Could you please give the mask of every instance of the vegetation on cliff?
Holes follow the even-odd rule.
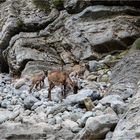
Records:
[[[42,10],[46,12],[48,12],[50,10],[50,6],[48,1],[44,0],[32,0],[32,2],[37,8]]]

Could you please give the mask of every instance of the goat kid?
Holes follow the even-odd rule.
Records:
[[[85,63],[82,63],[74,65],[71,71],[70,76],[74,77],[73,76],[75,77],[78,76],[79,77],[83,77],[84,74],[87,69],[87,67]]]
[[[32,84],[31,85],[30,90],[29,88],[29,93],[31,93],[32,89],[35,88],[37,89],[39,86],[40,90],[42,86],[43,88],[44,84],[44,80],[46,76],[46,71],[42,71],[42,72],[36,74],[31,77]]]
[[[48,92],[48,99],[51,100],[51,90],[52,90],[54,86],[56,86],[60,85],[61,87],[61,93],[62,91],[61,95],[62,93],[61,98],[61,102],[62,100],[62,99],[66,97],[66,88],[67,84],[73,91],[75,95],[76,94],[78,90],[78,86],[77,86],[76,82],[72,81],[69,76],[65,71],[51,71],[53,72],[48,72],[48,81],[49,85]]]

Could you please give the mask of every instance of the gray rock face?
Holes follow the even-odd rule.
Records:
[[[1,17],[2,21],[2,25],[4,23],[3,29],[2,27],[1,30],[1,35],[2,39],[1,44],[2,45],[6,46],[8,44],[8,40],[6,44],[6,39],[10,40],[12,36],[24,30],[25,31],[27,31],[29,29],[31,31],[35,31],[34,26],[35,28],[37,27],[38,29],[44,27],[42,26],[46,24],[49,22],[54,20],[57,13],[58,12],[54,12],[54,9],[52,12],[45,13],[40,10],[36,9],[35,5],[29,0],[24,3],[24,1],[23,0],[19,1],[15,0],[13,1],[7,1],[4,3],[0,5],[1,7],[1,12],[3,12],[2,16]],[[50,19],[49,14],[50,13],[51,17]],[[8,16],[4,16],[7,14],[8,14]],[[3,8],[6,7],[7,7],[7,9]],[[42,22],[39,21],[41,20]]]
[[[44,68],[46,65],[48,69],[52,69],[58,68],[61,63],[64,62],[68,64],[83,60],[91,60],[95,58],[94,52],[104,53],[112,51],[118,49],[123,49],[127,48],[127,45],[131,44],[135,37],[139,36],[140,30],[136,23],[139,19],[140,10],[131,7],[119,6],[110,7],[106,6],[92,6],[88,7],[79,13],[74,15],[67,14],[67,11],[63,10],[59,12],[55,8],[45,13],[43,10],[39,9],[29,0],[25,2],[24,0],[19,1],[15,0],[12,1],[1,3],[1,7],[7,6],[7,11],[5,11],[4,8],[1,8],[2,17],[0,39],[1,37],[0,47],[1,45],[1,51],[10,69],[10,74],[21,74],[24,68],[24,72],[30,73],[32,66],[34,71]],[[65,7],[71,7],[71,3],[78,11],[77,6],[81,7],[82,9],[89,5],[86,1],[81,1],[77,0],[75,1],[66,1]],[[3,59],[1,59],[1,63],[5,63]],[[6,17],[7,12],[9,16]],[[33,64],[29,62],[34,61]],[[36,64],[38,67],[36,68]]]
[[[113,140],[115,138],[116,140],[123,139],[139,139],[140,137],[140,125],[139,125],[140,123],[139,118],[140,120],[139,114],[140,114],[139,110],[140,104],[140,88],[138,91],[127,108],[127,112],[125,113],[124,114],[122,119],[120,119],[116,127],[111,140]]]
[[[88,1],[82,0],[84,1],[76,0],[67,0],[64,2],[64,6],[65,8],[68,12],[69,13],[73,14],[71,13],[77,13],[81,11],[89,5],[90,5],[90,1]]]
[[[69,18],[65,25],[70,31],[70,40],[79,46],[80,49],[80,45],[81,41],[83,44],[82,46],[87,46],[85,51],[84,48],[86,47],[84,47],[82,51],[84,53],[80,55],[78,55],[78,51],[75,50],[73,53],[78,57],[82,59],[86,59],[94,57],[92,55],[93,50],[102,53],[106,51],[111,51],[115,49],[121,49],[125,48],[128,44],[122,40],[127,40],[127,38],[134,36],[126,31],[129,31],[129,27],[126,27],[123,22],[124,22],[124,19],[127,23],[127,18],[121,15],[121,14],[125,13],[124,7],[116,7],[92,6],[94,7],[89,7],[85,9],[80,13]],[[106,13],[108,16],[108,19],[102,19],[104,20],[98,22],[98,18],[104,18],[100,16],[103,11],[105,16]],[[114,47],[110,47],[106,48],[106,46],[109,46],[109,44],[113,46]],[[119,31],[120,28],[126,29],[124,32],[124,30]],[[118,12],[119,11],[121,16],[117,16]],[[139,32],[137,29],[136,33],[138,36]],[[131,27],[131,22],[129,19],[129,24]],[[113,16],[115,18],[109,18],[109,17]],[[130,9],[127,6],[126,9]],[[135,20],[133,19],[131,18],[131,20]],[[125,36],[123,35],[127,35],[127,37]],[[92,45],[94,46],[92,49]],[[112,38],[112,40],[109,39]]]
[[[118,94],[123,99],[128,99],[126,98],[131,97],[136,93],[137,89],[137,83],[140,77],[140,50],[131,50],[128,55],[124,58],[118,63],[115,66],[112,70],[112,86],[109,90],[108,94]]]
[[[111,6],[116,5],[124,5],[133,6],[139,8],[140,8],[139,6],[139,2],[138,1],[136,2],[130,0],[128,1],[127,2],[122,0],[118,1],[110,1],[106,0],[102,1],[96,0],[92,1],[94,0],[87,0],[89,1],[85,0],[82,0],[82,2],[79,0],[66,0],[64,4],[64,6],[69,13],[77,13],[81,11],[88,6],[95,5],[107,5]]]
[[[110,96],[118,95],[123,99],[128,99],[130,96],[130,98],[124,112],[122,113],[124,113],[118,123],[114,131],[114,132],[110,138],[111,140],[116,139],[116,140],[121,139],[139,139],[139,96],[139,81],[140,75],[139,70],[140,72],[139,59],[140,54],[139,56],[140,51],[137,49],[136,51],[133,46],[133,49],[131,49],[126,57],[124,58],[118,63],[115,66],[112,70],[112,79],[113,85],[111,86],[107,97],[104,98],[108,98],[109,95]]]
[[[35,40],[36,35],[34,38],[35,39],[30,38],[21,38],[16,41],[13,46],[11,50],[10,48],[7,58],[8,58],[8,62],[10,62],[12,67],[11,67],[16,73],[16,70],[18,74],[18,71],[22,68],[20,67],[24,67],[27,62],[30,61],[35,61],[34,63],[32,62],[28,63],[26,68],[23,73],[25,73],[27,71],[27,75],[29,73],[32,68],[32,70],[33,72],[38,70],[46,68],[47,63],[44,63],[44,60],[49,63],[50,66],[51,62],[58,63],[60,63],[61,58],[57,55],[57,53],[54,48],[49,48],[51,47],[46,48],[41,51],[38,50],[41,47],[45,48],[43,47],[46,45],[45,38],[36,38]],[[11,57],[11,54],[16,56],[15,58]],[[32,46],[32,50],[30,47],[28,46]],[[37,49],[36,46],[40,47]],[[37,66],[39,67],[35,67],[35,66],[39,65]],[[33,68],[34,65],[35,68]],[[30,66],[30,70],[29,68]],[[27,70],[28,69],[28,72]]]
[[[49,22],[53,21],[57,16],[58,13],[57,10],[52,10],[52,12],[50,12],[46,13],[40,10],[36,9],[35,5],[30,0],[26,1],[26,2],[22,0],[20,1],[15,0],[13,1],[7,1],[4,3],[3,3],[0,5],[1,13],[4,13],[1,15],[0,32],[0,37],[1,41],[0,43],[1,53],[2,55],[2,51],[11,43],[9,43],[12,37],[20,32],[25,31],[33,31],[33,32],[38,30],[49,24]],[[3,64],[4,69],[6,65],[6,64],[4,60],[2,58],[1,60],[1,64]],[[16,35],[12,42],[12,46],[18,38],[17,39]],[[10,54],[12,55],[13,58],[14,56],[14,54]],[[4,57],[5,55],[8,52],[5,52]],[[5,8],[6,7],[8,8]],[[7,15],[9,16],[6,16]],[[25,61],[24,62],[25,64]]]

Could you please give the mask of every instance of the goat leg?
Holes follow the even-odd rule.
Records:
[[[48,94],[48,98],[50,102],[51,100],[51,91],[54,86],[54,84],[53,83],[49,83]]]
[[[41,81],[42,85],[40,86],[44,87],[44,81]]]
[[[65,100],[66,97],[66,84],[64,84],[64,90],[63,94],[65,94],[63,96]]]
[[[34,86],[34,84],[32,84],[29,90],[29,92],[30,94]]]
[[[64,96],[64,89],[62,84],[61,87],[61,103],[64,97],[63,94]]]
[[[36,83],[35,88],[39,90],[39,89],[41,89],[39,86],[40,86],[40,82],[39,81]],[[38,89],[39,88],[39,89]]]

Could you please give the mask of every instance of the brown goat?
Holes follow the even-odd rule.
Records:
[[[46,75],[45,71],[43,71],[41,72],[36,74],[31,77],[31,79],[32,83],[29,91],[30,94],[32,90],[35,86],[36,90],[39,85],[40,90],[41,88],[42,87],[44,86],[44,80],[46,76]]]
[[[53,72],[49,72],[48,75],[48,81],[49,85],[48,92],[48,97],[50,101],[51,99],[51,91],[54,86],[59,85],[61,86],[61,93],[62,91],[61,102],[64,97],[65,99],[66,94],[66,88],[67,84],[71,89],[72,87],[74,94],[76,94],[78,90],[78,87],[76,83],[70,79],[69,74],[64,71],[51,71]]]
[[[76,76],[80,77],[84,75],[84,73],[87,69],[87,68],[86,64],[82,63],[74,65],[71,71],[73,71],[69,74],[72,76]]]

